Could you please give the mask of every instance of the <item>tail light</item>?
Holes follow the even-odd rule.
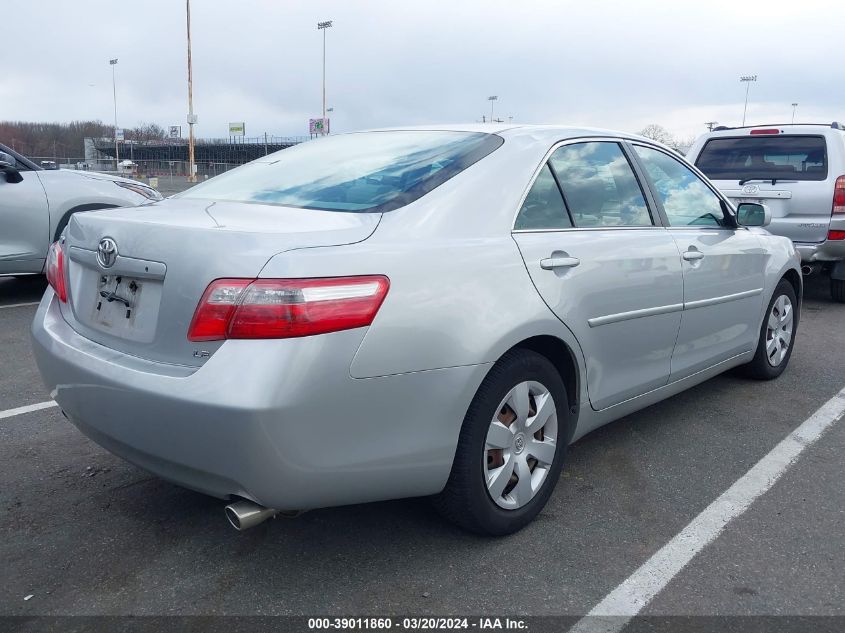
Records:
[[[845,230],[830,230],[828,234],[828,240],[835,240],[833,241],[845,240]]]
[[[750,135],[770,135],[779,134],[781,130],[774,128],[766,128],[762,129],[755,129],[750,131]]]
[[[837,177],[835,184],[832,211],[833,214],[845,214],[845,175]]]
[[[63,248],[58,240],[50,245],[47,258],[45,269],[46,276],[49,284],[62,302],[67,302],[67,287],[65,275],[64,258]]]
[[[230,339],[289,338],[314,335],[367,326],[371,324],[388,291],[389,281],[386,276],[368,276],[301,279],[218,279],[208,286],[195,312],[187,337],[192,341],[205,341]]]

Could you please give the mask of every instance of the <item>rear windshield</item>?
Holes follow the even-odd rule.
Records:
[[[696,161],[696,166],[710,178],[719,180],[768,179],[788,180],[819,181],[827,179],[827,160],[825,138],[820,136],[775,135],[771,136],[750,136],[735,138],[713,138],[706,143]]]
[[[409,204],[456,175],[503,144],[502,137],[484,133],[437,131],[387,131],[346,134],[306,142],[278,152],[226,173],[186,191],[179,197],[262,203],[309,209],[351,212],[384,212]]]

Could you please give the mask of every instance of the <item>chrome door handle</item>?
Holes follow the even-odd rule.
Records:
[[[690,250],[683,253],[682,258],[687,261],[691,261],[700,260],[704,258],[704,254],[702,252],[694,250]]]
[[[570,257],[552,257],[540,260],[540,267],[545,270],[552,270],[558,268],[571,268],[576,267],[580,264],[580,260],[578,258]]]

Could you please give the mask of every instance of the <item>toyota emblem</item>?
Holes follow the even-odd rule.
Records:
[[[104,268],[108,268],[114,265],[117,258],[118,252],[116,243],[112,238],[104,237],[99,242],[97,250],[97,262]]]
[[[752,184],[748,184],[750,185],[745,185],[742,189],[742,193],[746,195],[756,195],[759,191],[759,186]]]

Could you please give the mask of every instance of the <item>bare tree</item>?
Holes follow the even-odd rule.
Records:
[[[166,137],[166,132],[162,127],[155,123],[142,123],[130,131],[130,135],[131,139],[140,142],[159,140],[164,140]]]
[[[649,124],[638,133],[642,136],[666,145],[672,147],[674,146],[675,140],[672,134],[668,132],[665,128],[657,124]]]

